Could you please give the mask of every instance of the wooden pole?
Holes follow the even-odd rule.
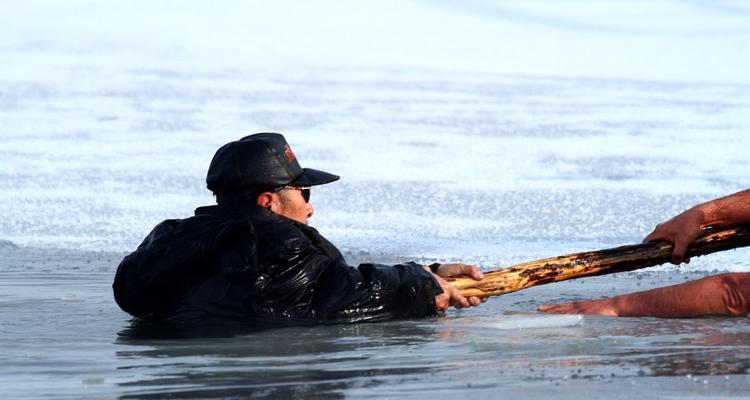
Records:
[[[474,296],[482,298],[504,294],[539,285],[571,279],[629,271],[667,263],[671,258],[672,244],[665,241],[629,245],[596,251],[576,253],[524,263],[486,273],[480,282],[469,278],[449,278],[450,283],[457,287],[463,296]],[[703,234],[688,247],[686,257],[693,257],[750,245],[750,224],[722,227],[710,227],[704,230]]]

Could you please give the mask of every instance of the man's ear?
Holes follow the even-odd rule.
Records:
[[[269,192],[264,192],[259,194],[256,201],[257,205],[258,205],[264,208],[270,208],[273,201],[273,193]]]

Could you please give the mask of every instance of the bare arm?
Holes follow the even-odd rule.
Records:
[[[550,313],[565,314],[595,314],[613,316],[686,317],[704,315],[744,315],[750,312],[750,273],[725,273],[681,284],[618,296],[604,299],[558,304],[546,304],[539,307],[539,311]]]
[[[658,225],[643,241],[666,240],[675,244],[672,256],[672,262],[678,264],[684,261],[684,255],[688,246],[700,235],[702,228],[709,225],[728,225],[732,224],[750,222],[750,189],[700,204],[693,207],[665,222]]]
[[[709,225],[725,225],[739,223],[750,222],[750,189],[704,203],[697,206],[704,214],[704,224]]]
[[[673,317],[717,314],[726,315],[744,315],[750,311],[750,273],[731,273],[713,276],[682,284],[603,299],[559,304],[546,304],[539,307],[539,311],[551,313],[569,313],[596,314],[614,316],[642,316]],[[674,244],[672,262],[676,264],[685,261],[684,257],[687,247],[698,237],[705,226],[712,225],[726,225],[750,222],[750,189],[697,205],[659,225],[643,241],[666,240]]]

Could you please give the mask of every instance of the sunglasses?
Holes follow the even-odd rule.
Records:
[[[302,196],[306,203],[309,203],[311,192],[311,188],[309,187],[286,186],[284,186],[277,189],[276,192],[286,189],[293,190],[298,190],[300,191]]]

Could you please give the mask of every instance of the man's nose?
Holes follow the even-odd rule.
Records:
[[[311,203],[307,203],[307,209],[308,213],[307,214],[307,218],[311,218],[314,213],[314,208]]]

